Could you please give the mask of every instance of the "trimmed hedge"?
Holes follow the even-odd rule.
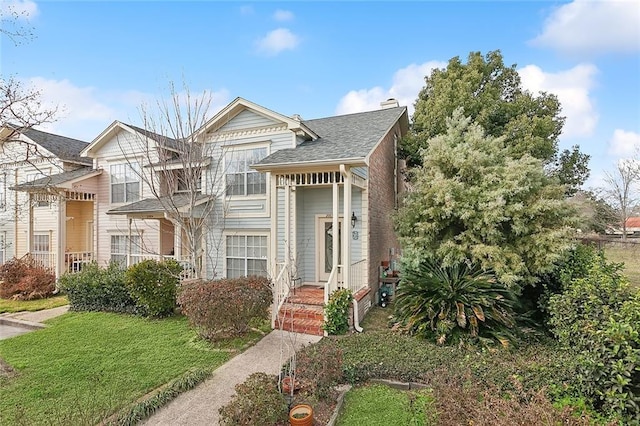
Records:
[[[272,291],[270,282],[268,278],[255,276],[232,279],[224,279],[212,281],[197,281],[183,285],[179,293],[178,302],[182,311],[196,328],[202,337],[209,340],[216,340],[241,335],[247,332],[252,321],[258,319],[265,320],[269,318],[268,308],[272,302]]]
[[[106,268],[100,268],[96,262],[85,265],[80,272],[74,273],[67,273],[60,277],[59,284],[62,290],[67,293],[71,310],[78,311],[98,311],[128,313],[144,313],[144,308],[138,305],[129,292],[125,284],[125,271],[116,263],[112,263]]]
[[[125,282],[129,292],[138,305],[143,307],[148,315],[156,317],[161,317],[170,315],[175,311],[176,305],[176,293],[179,282],[179,275],[182,270],[182,268],[178,262],[171,260],[160,262],[153,260],[144,260],[128,268],[125,273]]]

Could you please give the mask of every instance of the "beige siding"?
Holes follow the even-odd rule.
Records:
[[[281,123],[250,110],[244,110],[237,115],[223,126],[221,127],[219,131],[223,132],[241,129],[246,129],[277,125]]]

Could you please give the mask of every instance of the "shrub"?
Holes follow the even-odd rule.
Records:
[[[182,268],[178,262],[171,260],[160,262],[153,260],[145,260],[128,268],[125,274],[125,283],[132,297],[136,300],[137,304],[144,307],[148,315],[156,317],[160,317],[169,315],[173,313],[176,307],[176,290],[179,283],[179,275],[182,270]]]
[[[86,264],[78,273],[68,273],[61,276],[59,282],[61,289],[67,293],[71,309],[75,311],[101,311],[127,313],[136,313],[144,311],[131,296],[125,284],[125,273],[117,263],[112,263],[106,268],[100,268],[96,262]]]
[[[337,289],[330,296],[329,301],[325,307],[326,320],[323,325],[323,329],[330,335],[341,335],[346,333],[349,329],[349,312],[350,304],[353,299],[352,292],[348,289]]]
[[[283,423],[287,420],[288,406],[284,396],[278,391],[277,386],[276,376],[263,373],[252,373],[244,383],[235,386],[236,393],[230,402],[219,410],[221,425],[236,426],[269,426]]]
[[[183,285],[178,297],[178,302],[183,312],[197,329],[200,335],[209,340],[214,340],[244,334],[249,328],[252,321],[256,319],[268,320],[268,309],[272,301],[272,292],[269,279],[264,277],[253,276],[233,279],[224,279],[213,281],[197,281]]]
[[[330,390],[343,380],[343,353],[334,340],[328,339],[324,339],[317,344],[307,346],[298,352],[296,356],[295,367],[295,379],[301,384],[301,388],[313,394],[321,399],[325,399],[330,396]]]
[[[460,264],[449,267],[439,266],[431,261],[425,260],[416,267],[406,267],[396,293],[395,308],[395,318],[411,332],[418,335],[434,338],[437,343],[456,342],[466,337],[477,338],[494,338],[505,346],[513,337],[510,331],[515,325],[513,310],[516,305],[516,299],[512,291],[497,282],[492,273],[464,264]]]
[[[20,258],[13,258],[0,266],[0,298],[10,298],[18,300],[30,300],[44,298],[52,295],[55,290],[55,274],[50,270],[44,267],[30,257]]]
[[[630,290],[627,280],[620,272],[620,265],[608,263],[598,254],[593,259],[585,277],[574,279],[566,286],[561,294],[553,295],[550,299],[549,305],[551,330],[565,347],[573,353],[579,364],[578,382],[586,396],[591,398],[595,407],[607,413],[613,413],[636,421],[640,421],[640,295]]]

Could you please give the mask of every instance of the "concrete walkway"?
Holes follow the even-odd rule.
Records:
[[[61,307],[32,312],[28,312],[6,313],[0,314],[0,340],[5,339],[29,332],[38,329],[46,327],[42,322],[66,313],[70,306],[63,306]]]
[[[214,371],[213,375],[194,389],[182,394],[145,421],[143,425],[187,425],[191,426],[206,425],[217,425],[219,418],[218,409],[227,404],[235,393],[235,385],[244,381],[251,374],[255,372],[264,372],[270,374],[278,374],[283,363],[290,358],[294,350],[310,343],[314,343],[320,340],[322,336],[317,336],[287,332],[276,330],[263,338],[259,343],[238,355]]]

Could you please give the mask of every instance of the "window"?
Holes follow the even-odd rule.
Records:
[[[227,195],[251,195],[266,194],[266,175],[250,168],[251,165],[256,163],[263,159],[267,154],[267,147],[235,151],[229,154],[226,163],[226,177]]]
[[[0,173],[0,211],[4,211],[6,208],[6,174],[4,173]]]
[[[111,235],[111,240],[110,261],[118,263],[122,268],[127,267],[127,255],[129,247],[128,240],[128,236],[122,235]],[[131,236],[131,255],[140,255],[140,236]]]
[[[140,174],[140,167],[138,163],[133,162],[129,164],[119,164],[110,166],[111,198],[111,203],[125,203],[137,201],[140,199],[140,186],[141,181]]]
[[[235,278],[243,276],[256,275],[267,276],[267,236],[235,235],[226,237],[226,258],[227,278]]]
[[[31,250],[33,254],[48,254],[50,251],[50,240],[48,234],[33,234],[32,250]]]
[[[195,170],[187,170],[189,171],[181,170],[176,171],[177,183],[177,192],[184,192],[189,191],[191,185],[193,185],[193,181],[195,181],[195,190],[201,190],[201,182],[202,180],[201,171]]]

